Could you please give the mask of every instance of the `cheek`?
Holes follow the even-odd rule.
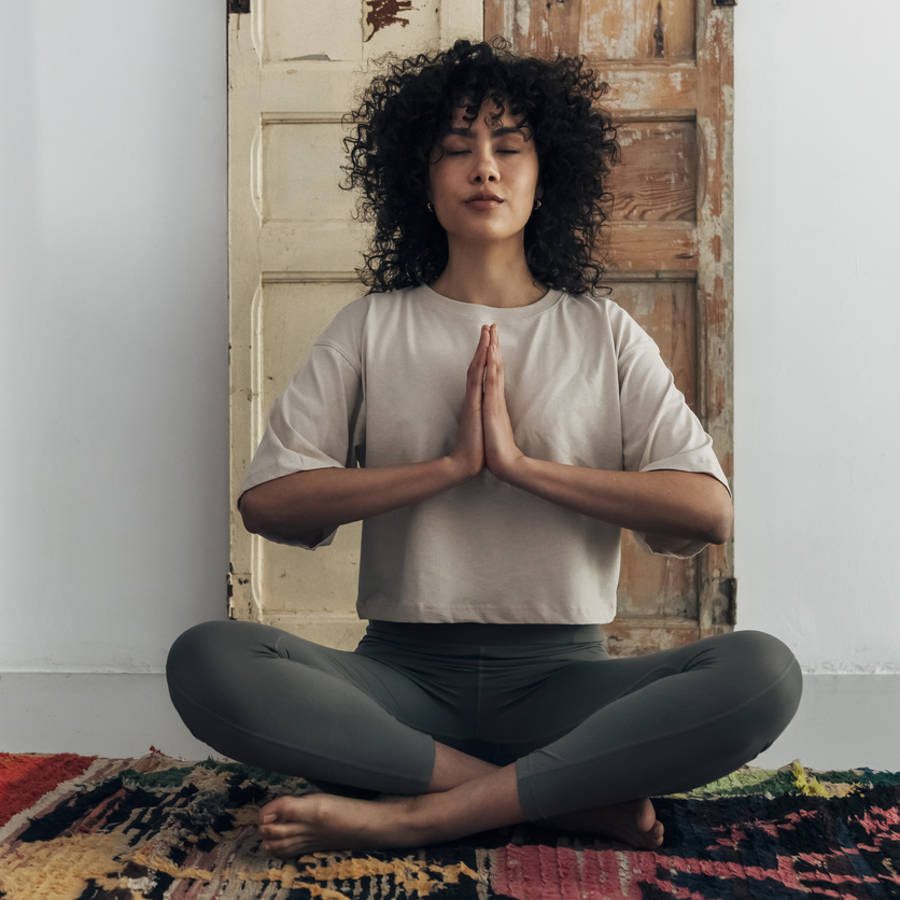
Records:
[[[430,173],[429,180],[432,196],[436,199],[447,193],[447,186],[448,180],[445,166],[437,169],[433,169]]]
[[[524,190],[531,190],[536,187],[538,180],[538,168],[536,162],[528,163],[527,162],[518,168],[513,177],[518,185]]]

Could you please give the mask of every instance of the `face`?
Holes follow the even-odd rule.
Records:
[[[520,122],[506,109],[502,118],[496,119],[497,105],[486,99],[474,121],[464,119],[465,107],[458,107],[455,111],[450,132],[442,138],[432,154],[429,170],[430,196],[436,217],[451,239],[503,240],[518,238],[533,211],[534,202],[541,192],[538,186],[538,159],[531,131],[527,127],[516,129]],[[500,201],[472,201],[480,194],[494,194]]]

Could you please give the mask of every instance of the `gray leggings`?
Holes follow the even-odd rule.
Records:
[[[216,619],[193,626],[179,636],[168,653],[166,672],[171,701],[193,735],[225,756],[256,767],[302,777],[328,792],[360,797],[426,793],[434,768],[435,740],[500,766],[515,762],[519,801],[531,821],[580,809],[687,790],[729,774],[770,746],[793,718],[802,694],[802,672],[791,650],[778,639],[762,631],[746,630],[705,638],[681,647],[632,657],[610,658],[601,625],[529,625],[369,622],[364,636],[353,652],[328,648],[266,624]]]

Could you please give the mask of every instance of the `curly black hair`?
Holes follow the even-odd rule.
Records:
[[[484,100],[490,98],[503,112],[508,101],[510,114],[533,133],[543,194],[542,204],[525,225],[524,242],[527,265],[536,281],[575,294],[597,288],[604,271],[601,259],[591,257],[612,199],[605,187],[607,176],[620,154],[610,114],[594,104],[610,87],[585,66],[584,56],[558,56],[553,60],[513,55],[505,38],[497,37],[486,43],[459,39],[447,50],[400,59],[388,54],[386,72],[376,74],[356,99],[358,107],[343,117],[343,124],[355,125],[355,135],[342,139],[350,162],[341,168],[348,174],[341,189],[361,188],[355,217],[375,222],[375,233],[368,253],[364,253],[365,267],[356,270],[362,282],[378,292],[433,282],[448,262],[447,234],[426,204],[429,181],[429,163],[441,138],[449,131],[454,109],[465,105],[465,119],[474,120]]]

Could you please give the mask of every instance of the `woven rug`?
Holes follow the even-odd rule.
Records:
[[[276,797],[315,790],[304,780],[229,762],[180,760],[152,748],[144,757],[125,759],[59,754],[0,753],[0,896],[5,900],[99,900],[103,898],[275,898],[341,900],[376,898],[517,898],[521,900],[604,900],[610,898],[852,897],[885,898],[900,896],[900,774],[867,769],[815,772],[796,760],[776,771],[745,766],[725,778],[689,792],[652,799],[665,829],[665,845],[654,851],[638,851],[611,840],[552,831],[525,823],[423,848],[309,853],[289,862],[263,854],[257,829],[259,807]]]

